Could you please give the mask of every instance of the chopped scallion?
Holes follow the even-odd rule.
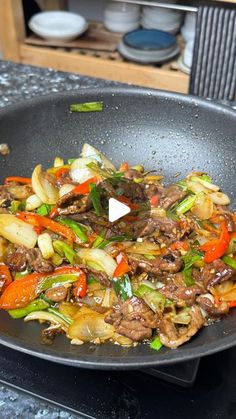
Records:
[[[104,103],[101,101],[97,101],[99,102],[91,102],[75,104],[71,104],[70,107],[70,111],[73,112],[97,112],[102,111],[104,107]]]

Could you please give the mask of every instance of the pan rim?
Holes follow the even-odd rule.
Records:
[[[200,348],[200,346],[185,349],[183,345],[183,354],[179,348],[177,353],[174,351],[168,354],[155,353],[152,355],[130,355],[121,358],[102,356],[98,357],[94,355],[78,356],[78,359],[75,354],[69,353],[65,357],[57,351],[53,349],[49,350],[45,347],[34,344],[30,344],[23,342],[18,338],[0,333],[0,344],[19,351],[23,353],[61,364],[84,368],[113,370],[111,369],[136,369],[168,365],[178,363],[200,357],[206,356],[232,347],[236,345],[236,328],[235,335],[223,336],[220,342],[216,346],[215,342],[210,342]],[[179,100],[181,104],[198,105],[215,111],[213,112],[221,112],[236,119],[236,111],[225,105],[216,103],[208,100],[189,95],[178,93],[174,93],[161,90],[134,87],[130,87],[81,88],[75,91],[66,91],[41,95],[20,102],[7,105],[0,109],[0,117],[17,112],[20,109],[27,109],[32,106],[43,105],[43,103],[53,102],[54,99],[76,98],[81,97],[98,96],[101,98],[109,95],[140,96],[153,96],[162,99],[173,101]]]

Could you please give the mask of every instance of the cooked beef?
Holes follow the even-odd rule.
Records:
[[[164,189],[161,185],[153,184],[146,184],[145,187],[145,193],[148,199],[151,199],[153,196],[158,195],[160,198],[163,193]]]
[[[150,218],[145,225],[145,226],[141,233],[140,232],[140,237],[151,235],[153,233],[158,230],[163,233],[171,237],[176,235],[178,227],[178,223],[174,221],[167,217],[157,217],[155,218]]]
[[[11,195],[12,198],[18,200],[25,200],[34,193],[32,188],[31,185],[18,185],[20,184],[12,185],[12,183],[7,186],[8,190]]]
[[[124,177],[129,180],[138,179],[143,177],[143,176],[140,172],[135,169],[128,169],[128,170],[124,172]]]
[[[90,225],[97,224],[101,226],[108,227],[110,227],[110,224],[105,217],[103,218],[102,216],[98,217],[94,212],[90,211],[89,211],[85,213],[81,213],[70,215],[69,219],[70,218],[76,220],[74,221],[82,222],[82,223]]]
[[[185,326],[176,327],[168,314],[163,316],[162,320],[160,322],[160,339],[162,344],[172,349],[176,349],[179,346],[188,341],[191,337],[197,333],[200,328],[204,325],[204,318],[201,312],[200,307],[193,305],[189,311],[191,318],[189,325]]]
[[[65,172],[63,173],[62,173],[60,177],[57,178],[56,182],[56,186],[59,187],[60,187],[66,184],[73,184],[71,185],[75,184],[72,180],[69,174],[69,172]]]
[[[81,268],[85,274],[89,276],[90,275],[94,277],[96,279],[101,283],[101,285],[108,287],[111,286],[111,282],[109,279],[107,274],[103,271],[98,271],[83,264],[78,264],[74,266]]]
[[[210,318],[213,318],[221,316],[228,313],[229,309],[229,305],[225,302],[221,302],[217,305],[212,302],[211,297],[213,298],[213,296],[209,296],[206,294],[202,294],[204,295],[199,295],[196,300],[197,302],[204,311],[208,314]]]
[[[11,245],[13,246],[9,246],[7,252],[5,256],[5,262],[9,267],[12,271],[19,272],[23,271],[28,267],[33,270],[39,272],[51,272],[54,270],[54,266],[51,262],[44,259],[39,249],[27,249],[23,246]]]
[[[116,192],[121,195],[123,195],[127,198],[131,200],[132,203],[136,203],[145,202],[146,195],[145,194],[145,186],[144,184],[136,183],[127,180],[125,181],[121,180],[118,184],[116,188]]]
[[[40,249],[38,249],[34,248],[36,249],[31,249],[27,251],[26,255],[26,259],[28,264],[34,271],[43,273],[45,272],[47,272],[45,273],[54,271],[54,265],[49,260],[45,260],[42,256]]]
[[[134,261],[137,265],[137,267],[141,268],[143,272],[151,273],[155,275],[160,275],[164,272],[176,273],[180,271],[182,267],[182,262],[181,258],[177,252],[172,252],[165,255],[156,257],[156,258],[152,260],[148,260],[142,256],[133,254],[129,254],[128,258],[132,262]]]
[[[224,216],[227,226],[228,231],[231,232],[236,232],[236,223],[234,221],[232,214],[228,212],[224,212]]]
[[[202,281],[206,289],[208,290],[212,287],[225,281],[231,278],[235,275],[236,275],[236,271],[232,268],[225,264],[222,260],[218,259],[216,259],[216,260],[209,264],[207,264],[202,268],[200,272],[199,277]]]
[[[198,295],[205,291],[204,290],[200,285],[193,285],[188,287],[184,286],[180,286],[173,284],[168,284],[163,287],[159,289],[159,292],[165,296],[167,298],[176,302],[180,301],[178,300],[183,300],[187,305],[191,305],[195,302],[197,294]]]
[[[10,203],[12,199],[11,193],[9,192],[8,187],[7,185],[0,185],[0,207],[3,206],[5,206],[6,201],[8,201],[10,206]]]
[[[57,201],[57,205],[59,213],[59,214],[64,215],[80,213],[82,213],[89,209],[91,207],[91,203],[90,199],[86,196],[81,196],[76,193],[72,190],[72,191],[64,195]]]
[[[61,327],[62,326],[55,324],[57,325],[52,325],[42,331],[42,343],[46,345],[51,345],[57,335],[64,334],[64,332]]]
[[[105,322],[113,325],[117,333],[125,336],[135,341],[140,341],[151,338],[152,334],[152,329],[157,328],[159,323],[159,319],[158,315],[151,310],[142,300],[137,297],[131,297],[130,299],[124,302],[120,302],[120,305],[114,307],[112,312],[108,314],[105,318]]]
[[[160,201],[160,207],[167,209],[171,207],[173,205],[178,201],[183,199],[186,195],[186,192],[182,189],[179,187],[175,185],[173,185],[163,191],[163,194]]]
[[[45,295],[48,299],[54,302],[60,302],[65,301],[68,293],[68,288],[66,288],[63,286],[58,286],[56,287],[51,288],[47,290],[46,289]]]

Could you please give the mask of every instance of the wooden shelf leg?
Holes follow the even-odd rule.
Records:
[[[16,62],[20,62],[20,43],[24,40],[25,36],[24,16],[22,2],[21,0],[0,0],[0,42],[3,55],[3,59],[10,60]]]

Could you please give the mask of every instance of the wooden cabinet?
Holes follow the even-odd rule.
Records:
[[[77,72],[84,75],[107,79],[142,86],[186,93],[188,92],[189,76],[178,70],[177,66],[169,64],[161,67],[146,65],[142,65],[124,61],[118,54],[93,53],[90,51],[83,51],[73,48],[70,49],[66,48],[34,45],[30,45],[26,42],[25,25],[21,0],[0,0],[0,41],[4,59],[26,64],[30,64],[45,67],[51,67],[62,71]],[[45,8],[57,8],[61,9],[66,7],[66,0],[39,0],[40,4],[44,4]],[[236,3],[236,0],[227,0],[232,3]]]

